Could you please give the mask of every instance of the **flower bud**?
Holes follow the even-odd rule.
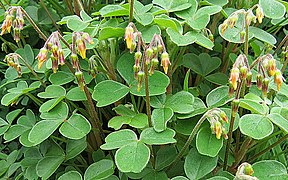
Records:
[[[243,42],[244,42],[246,32],[245,34],[245,31],[241,31],[240,34],[240,41]]]
[[[14,28],[13,32],[14,30],[14,40],[17,42],[21,41],[20,40],[20,29],[18,28]]]
[[[169,60],[169,56],[167,52],[163,52],[161,56],[161,67],[162,65],[165,73],[166,75],[168,72],[168,66],[171,64]]]
[[[230,26],[230,28],[233,28],[235,25],[238,19],[238,15],[237,14],[233,14],[232,16],[228,18],[228,22]]]
[[[230,80],[233,86],[234,90],[238,89],[237,88],[237,83],[239,79],[239,73],[240,73],[238,68],[237,67],[233,67],[231,71],[229,80]]]
[[[58,59],[58,46],[56,45],[52,45],[51,50],[54,57],[54,58]]]
[[[247,87],[251,87],[252,85],[252,73],[250,70],[247,74],[246,81],[246,85]]]
[[[233,97],[232,96],[234,93],[234,89],[233,85],[231,81],[229,81],[229,93],[228,91],[229,97]]]
[[[45,48],[41,48],[38,55],[37,54],[38,62],[38,69],[40,69],[41,68],[43,64],[47,59],[48,50]]]
[[[142,53],[139,51],[135,53],[135,65],[138,66],[140,65],[140,61],[142,57]]]
[[[144,77],[144,72],[143,71],[139,71],[137,77],[138,75],[137,81],[138,79],[137,91],[140,92],[142,85],[142,84]]]
[[[83,91],[84,89],[85,84],[84,79],[83,73],[80,71],[76,71],[75,74],[78,84],[81,90]]]
[[[258,178],[252,176],[252,175],[254,172],[252,166],[248,163],[245,162],[243,163],[237,168],[236,177],[235,179],[244,179],[242,180],[246,179],[249,180],[247,179],[252,180],[258,180]]]
[[[277,90],[280,91],[281,86],[283,82],[283,78],[282,74],[280,70],[276,70],[274,77],[274,83],[277,84]]]
[[[257,74],[256,77],[256,83],[259,90],[263,89],[262,88],[263,75],[261,74]]]
[[[61,66],[65,64],[65,60],[64,53],[63,49],[59,49],[58,51],[58,55],[60,63]]]
[[[219,114],[221,118],[224,122],[228,123],[228,117],[225,112],[221,110]]]
[[[262,92],[264,97],[266,97],[268,92],[269,80],[268,78],[264,78],[262,82]]]
[[[51,56],[52,66],[53,73],[56,73],[58,69],[58,59],[55,57],[54,57],[53,53]]]
[[[214,38],[213,34],[209,34],[209,36],[208,36],[211,41],[214,42]]]
[[[141,68],[139,64],[137,66],[136,63],[133,67],[134,73],[134,78],[137,79],[138,79],[138,72],[139,72]]]
[[[94,42],[92,38],[90,37],[88,33],[83,33],[82,38],[87,42],[90,44],[94,44]]]
[[[221,34],[224,35],[224,33],[227,29],[228,27],[228,23],[226,19],[221,26]]]
[[[264,17],[264,13],[262,8],[259,6],[258,7],[256,10],[256,16],[258,20],[259,23],[261,24]]]
[[[154,74],[155,67],[157,66],[159,62],[157,58],[153,58],[151,62],[150,71],[149,69],[150,77],[153,73]]]
[[[150,59],[152,57],[153,53],[153,49],[152,48],[148,48],[146,51],[147,58]]]
[[[216,135],[216,138],[219,139],[221,138],[222,132],[222,124],[218,121],[216,121],[215,124],[214,131]]]
[[[136,48],[136,43],[134,42],[131,44],[130,53],[134,52],[134,51]]]
[[[77,54],[73,53],[72,53],[70,57],[71,57],[72,64],[73,68],[75,68],[79,67],[78,59]]]
[[[238,99],[234,99],[232,102],[232,117],[236,117],[236,115],[238,111],[240,100]]]
[[[130,26],[129,26],[125,28],[125,37],[124,37],[126,41],[127,48],[130,49],[131,49],[133,40],[134,40],[134,34],[133,36],[134,31],[132,27]]]
[[[78,51],[79,51],[80,55],[82,58],[83,59],[87,58],[86,57],[86,46],[84,42],[85,41],[83,41],[80,39],[78,39],[77,42]]]
[[[163,49],[163,46],[160,44],[158,44],[157,47],[157,51],[160,53],[162,53]]]
[[[241,68],[240,66],[240,78],[242,79],[246,79],[247,77],[248,68],[246,66],[242,66]]]
[[[276,60],[273,58],[272,58],[268,60],[268,65],[267,69],[269,77],[270,76],[274,76],[276,69]]]
[[[256,17],[253,13],[252,10],[248,10],[246,17],[246,25],[249,26],[250,26],[251,22],[257,23],[256,22]]]

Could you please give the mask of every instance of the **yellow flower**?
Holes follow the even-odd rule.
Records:
[[[48,50],[45,48],[41,48],[39,54],[37,55],[38,61],[38,69],[40,69],[45,61],[47,60],[47,56]]]
[[[127,48],[130,49],[132,48],[133,38],[134,40],[134,34],[133,36],[134,31],[132,27],[131,26],[127,26],[129,27],[126,27],[125,32],[125,37]]]

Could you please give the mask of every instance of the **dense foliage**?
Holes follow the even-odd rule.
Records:
[[[288,161],[288,87],[286,83],[288,58],[288,2],[281,0],[171,0],[132,0],[126,1],[78,0],[38,0],[0,0],[1,44],[0,61],[0,94],[1,98],[0,111],[0,177],[4,179],[57,179],[61,180],[134,179],[171,179],[175,180],[196,179],[288,179],[287,169]]]

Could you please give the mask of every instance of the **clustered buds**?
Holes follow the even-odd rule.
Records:
[[[259,90],[263,89],[262,90],[263,96],[266,97],[268,92],[268,88],[270,80],[268,77],[274,77],[274,82],[277,86],[278,91],[279,91],[284,80],[284,79],[281,72],[276,66],[276,61],[272,55],[270,54],[268,54],[261,57],[260,56],[260,60],[258,63],[258,73],[256,77],[256,83]]]
[[[213,109],[207,113],[208,121],[209,119],[211,129],[213,134],[216,134],[216,138],[219,139],[221,138],[221,135],[223,135],[224,139],[228,139],[227,132],[227,130],[225,128],[225,123],[228,123],[228,118],[225,112],[217,108]]]
[[[11,31],[11,27],[13,27],[14,39],[17,43],[20,39],[20,31],[23,30],[24,20],[22,10],[23,9],[19,6],[11,6],[5,13],[5,20],[3,21],[1,35],[2,35],[7,31],[9,34]],[[16,16],[14,20],[13,19],[15,10],[16,12]],[[13,21],[13,24],[12,22]]]
[[[73,39],[72,46],[77,46],[77,49],[79,53],[83,60],[84,59],[86,58],[86,43],[90,44],[94,44],[94,42],[92,38],[90,37],[88,33],[80,32],[74,32],[72,36],[74,37],[72,37]]]
[[[47,59],[48,52],[51,52],[51,56],[50,56],[52,63],[52,69],[54,73],[56,73],[58,69],[58,64],[63,65],[65,64],[65,61],[64,52],[60,43],[59,34],[58,32],[53,32],[47,40],[44,45],[40,50],[37,56],[38,62],[38,66],[39,70],[41,68],[43,64]]]
[[[259,24],[260,22],[261,24],[264,17],[263,9],[261,8],[259,4],[256,4],[256,5],[250,9],[246,11],[243,9],[238,10],[234,12],[222,23],[220,27],[221,29],[221,33],[223,36],[224,32],[229,28],[227,27],[233,28],[237,22],[240,14],[243,14],[245,18],[245,22],[247,26],[250,26],[251,22],[257,23],[256,22],[258,18],[258,20]],[[240,41],[243,42],[245,38],[245,29],[244,31],[245,26],[242,26],[242,29],[239,34],[240,34]],[[257,7],[256,12],[256,17],[254,14],[252,10],[254,9],[254,7]]]
[[[97,64],[94,58],[96,56],[91,56],[93,57],[89,58],[89,66],[88,73],[94,78],[96,78],[97,70]]]
[[[149,45],[146,45],[144,41],[143,40],[141,33],[140,33],[132,22],[130,22],[126,28],[125,31],[125,37],[124,37],[126,42],[127,48],[130,49],[130,53],[132,53],[136,48],[137,46],[137,50],[134,55],[135,63],[133,67],[135,80],[136,79],[138,82],[138,92],[141,89],[143,80],[144,80],[145,71],[144,70],[144,66],[149,66],[149,74],[151,75],[153,74],[156,67],[158,66],[159,62],[158,58],[161,57],[161,65],[163,68],[165,73],[167,74],[168,72],[169,65],[171,64],[169,59],[169,55],[167,52],[161,36],[156,34],[153,37]]]
[[[17,72],[19,77],[20,77],[22,73],[21,68],[19,61],[19,58],[21,58],[20,55],[19,55],[15,53],[11,53],[7,55],[6,55],[4,59],[4,62],[7,62],[7,65],[14,68]]]
[[[244,55],[242,54],[238,56],[234,64],[232,69],[231,69],[229,81],[229,95],[232,96],[234,92],[237,88],[239,86],[238,83],[242,81],[245,82],[246,82],[246,86],[249,87],[251,86],[252,78],[252,73],[249,66],[247,57]]]
[[[258,180],[258,178],[251,175],[254,173],[252,166],[249,163],[245,162],[241,164],[237,169],[236,175],[236,179],[241,179],[245,180],[243,179],[252,180]]]

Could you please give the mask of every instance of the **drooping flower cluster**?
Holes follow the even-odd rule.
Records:
[[[24,21],[22,9],[20,6],[11,6],[13,7],[9,7],[7,11],[5,13],[5,18],[2,25],[1,35],[2,35],[7,31],[9,34],[11,31],[11,27],[13,27],[14,39],[17,43],[20,39],[20,31],[23,30]],[[14,14],[16,10],[16,15],[14,20]]]
[[[161,65],[163,68],[165,73],[167,74],[168,72],[169,65],[171,64],[169,59],[169,55],[167,52],[163,41],[161,35],[159,35],[155,34],[152,39],[149,45],[146,45],[143,39],[141,34],[137,29],[135,25],[134,25],[131,21],[127,27],[126,26],[125,33],[125,37],[124,37],[126,42],[127,48],[130,49],[130,53],[132,53],[136,48],[137,46],[137,50],[134,57],[135,57],[135,63],[133,68],[134,72],[134,75],[138,82],[138,91],[140,91],[144,77],[144,62],[146,65],[150,65],[149,70],[149,74],[151,75],[153,74],[156,67],[158,66],[159,62],[158,57],[161,56]],[[143,50],[143,56],[141,51],[141,50]]]
[[[225,127],[225,123],[228,123],[228,118],[225,112],[217,108],[213,109],[207,114],[207,117],[210,123],[210,127],[213,134],[216,134],[216,138],[219,139],[221,138],[221,135],[223,135],[224,139],[228,139],[227,131]]]
[[[17,72],[19,77],[21,76],[22,72],[21,70],[21,66],[19,62],[19,58],[21,58],[20,55],[19,55],[16,53],[9,53],[11,54],[6,55],[4,59],[4,62],[7,62],[7,65],[14,68]]]
[[[256,77],[256,81],[258,89],[261,90],[262,88],[262,91],[265,98],[266,96],[268,91],[268,87],[270,80],[268,77],[274,77],[274,82],[277,86],[278,91],[279,91],[284,80],[282,73],[276,66],[276,61],[272,55],[270,54],[268,54],[261,57],[260,56],[260,60],[258,63],[258,72]]]
[[[258,180],[258,178],[251,175],[254,173],[252,166],[249,163],[245,162],[241,164],[237,169],[236,175],[235,179],[248,180]]]
[[[242,54],[238,56],[232,68],[230,73],[229,84],[229,95],[232,96],[232,95],[237,88],[238,87],[238,83],[242,81],[245,82],[247,87],[251,87],[252,83],[252,73],[249,66],[247,57],[244,55]]]
[[[246,11],[243,9],[238,10],[234,12],[220,25],[221,29],[221,34],[223,35],[228,28],[228,26],[231,28],[233,28],[237,22],[239,18],[239,15],[242,14],[244,15],[244,19],[242,27],[242,29],[239,34],[240,36],[240,40],[243,41],[244,41],[245,34],[246,34],[244,29],[246,24],[247,28],[252,22],[256,23],[258,18],[258,22],[261,23],[264,17],[263,9],[261,8],[259,4],[257,4],[250,9]],[[254,11],[252,11],[256,6],[256,17],[253,12]]]

